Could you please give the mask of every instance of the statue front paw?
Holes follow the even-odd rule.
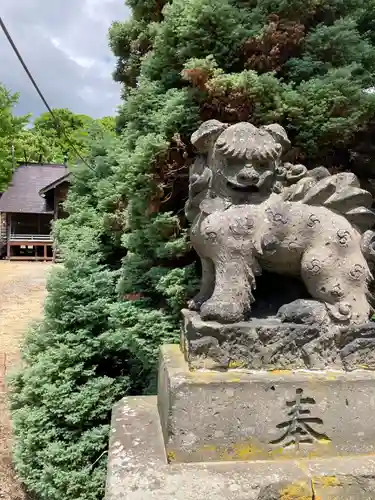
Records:
[[[234,323],[239,322],[244,320],[244,309],[243,305],[235,301],[231,302],[225,301],[221,301],[210,299],[202,305],[200,311],[200,315],[202,319],[208,321],[208,320],[215,321],[222,323]]]

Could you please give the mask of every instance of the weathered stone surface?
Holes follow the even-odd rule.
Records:
[[[369,319],[370,307],[367,296],[368,283],[371,279],[369,264],[375,260],[375,234],[371,229],[374,223],[375,215],[371,209],[372,195],[361,188],[355,175],[347,172],[332,175],[325,169],[320,167],[309,172],[306,167],[283,162],[283,155],[290,145],[286,132],[280,125],[274,124],[259,128],[246,122],[229,125],[211,119],[201,125],[191,138],[199,156],[191,169],[188,200],[185,213],[192,223],[191,240],[202,261],[202,284],[200,292],[191,302],[189,307],[200,312],[202,320],[235,323],[252,317],[252,305],[256,299],[255,291],[258,278],[264,271],[300,278],[309,292],[311,316],[320,316],[324,310],[324,323],[341,325],[366,323]]]
[[[359,371],[351,373],[340,371],[259,371],[231,370],[222,372],[206,370],[190,371],[180,351],[178,346],[163,346],[159,379],[159,408],[164,438],[167,451],[177,462],[259,460],[274,460],[318,456],[357,455],[375,453],[375,429],[371,417],[375,412],[375,372]]]
[[[203,321],[197,312],[186,310],[182,310],[183,320],[181,343],[182,350],[191,368],[221,369],[244,368],[253,370],[296,369],[320,370],[325,369],[342,369],[348,371],[359,369],[375,370],[375,322],[343,328],[316,323],[309,323],[310,315],[306,315],[307,323],[283,323],[277,319],[254,320],[227,325],[213,321]],[[308,301],[298,301],[302,310],[306,306],[306,310],[309,314]]]
[[[338,340],[338,348],[339,346],[343,367],[347,370],[353,370],[360,368],[375,370],[375,323],[368,324],[352,326],[342,330]]]
[[[323,356],[331,357],[331,351],[335,339],[325,339],[325,352],[319,352],[315,345],[323,333],[320,325],[298,324],[284,324],[277,320],[255,320],[227,325],[212,321],[203,321],[196,312],[184,310],[183,314],[184,322],[182,336],[185,355],[191,367],[196,368],[224,369],[233,368],[263,369],[306,368],[322,368],[327,363]],[[330,359],[331,364],[335,365],[336,359]]]
[[[311,486],[311,481],[305,480],[301,480],[296,482],[291,483],[287,482],[282,482],[277,484],[272,484],[262,489],[257,500],[299,500],[303,499],[306,500],[310,500],[313,496],[313,490]]]
[[[360,478],[349,476],[322,476],[320,477],[313,477],[291,483],[287,482],[283,482],[279,484],[273,484],[266,487],[261,490],[258,500],[341,500],[371,500],[375,499],[375,482],[374,478]]]
[[[373,478],[375,474],[375,459],[371,456],[340,457],[320,459],[249,462],[201,463],[180,464],[173,461],[172,455],[168,464],[163,440],[155,397],[144,397],[125,398],[114,406],[109,451],[108,473],[105,500],[268,500],[272,499],[283,500],[321,499],[326,500],[369,500],[375,498],[374,493]],[[345,489],[334,490],[338,480],[345,485],[351,481],[362,486],[349,495]],[[291,488],[299,484],[306,484],[306,497],[285,495],[296,491]],[[270,485],[275,485],[273,491],[280,492],[280,485],[283,496],[264,496],[270,490]],[[315,498],[308,488],[312,483],[315,489]],[[335,490],[336,496],[328,495]],[[321,488],[320,483],[326,486]]]
[[[374,477],[337,476],[329,476],[327,477],[313,478],[312,482],[315,499],[328,500],[375,500],[375,481]]]

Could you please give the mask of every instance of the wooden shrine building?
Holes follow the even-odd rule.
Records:
[[[65,165],[51,164],[25,164],[18,167],[14,174],[8,189],[0,196],[0,254],[8,260],[55,260],[55,250],[51,234],[51,224],[53,220],[64,216],[62,205],[66,198],[70,181],[70,175]]]

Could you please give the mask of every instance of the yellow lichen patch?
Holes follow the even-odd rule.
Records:
[[[239,378],[232,378],[227,382],[236,383],[241,382],[241,379]]]
[[[233,360],[229,362],[228,368],[230,369],[243,368],[245,365],[245,363],[240,361],[235,361]]]
[[[301,481],[289,485],[285,487],[279,492],[280,500],[311,500],[312,496],[311,485],[305,482]]]
[[[288,375],[292,373],[292,370],[282,369],[277,369],[273,370],[270,370],[269,373],[275,375]]]
[[[276,457],[278,458],[283,456],[284,452],[284,448],[280,447],[273,449],[268,451],[268,456],[269,454],[270,458],[274,458]]]
[[[335,476],[319,476],[312,478],[312,483],[313,481],[314,485],[319,486],[324,488],[335,487],[340,486],[341,484],[340,480]]]
[[[175,452],[171,451],[170,450],[167,454],[167,459],[169,464],[170,463],[176,461],[176,456]]]
[[[319,451],[313,450],[311,451],[309,451],[306,455],[306,457],[310,459],[317,458],[321,456],[321,453],[317,452]]]
[[[227,447],[221,451],[220,456],[221,460],[226,461],[238,461],[253,460],[256,458],[260,458],[264,456],[266,452],[263,448],[258,446],[250,441],[242,443],[237,443]]]
[[[318,439],[318,442],[323,445],[328,445],[332,443],[331,439],[327,438],[320,438],[322,439]]]

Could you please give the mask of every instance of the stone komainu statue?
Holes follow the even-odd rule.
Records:
[[[296,276],[302,280],[312,299],[310,303],[312,308],[325,313],[328,323],[345,324],[358,324],[368,322],[371,311],[368,296],[368,285],[372,277],[370,269],[375,255],[375,234],[370,230],[375,221],[375,215],[371,210],[373,200],[370,193],[360,188],[358,179],[351,173],[330,174],[326,168],[319,167],[309,171],[302,165],[294,165],[282,162],[283,155],[290,145],[286,132],[280,125],[275,124],[258,128],[247,122],[229,126],[216,120],[208,120],[192,135],[192,142],[199,154],[191,168],[188,200],[186,206],[186,214],[191,223],[191,241],[202,261],[202,281],[200,293],[190,302],[190,308],[200,311],[202,319],[230,323],[249,318],[257,278],[263,270],[282,275]]]

